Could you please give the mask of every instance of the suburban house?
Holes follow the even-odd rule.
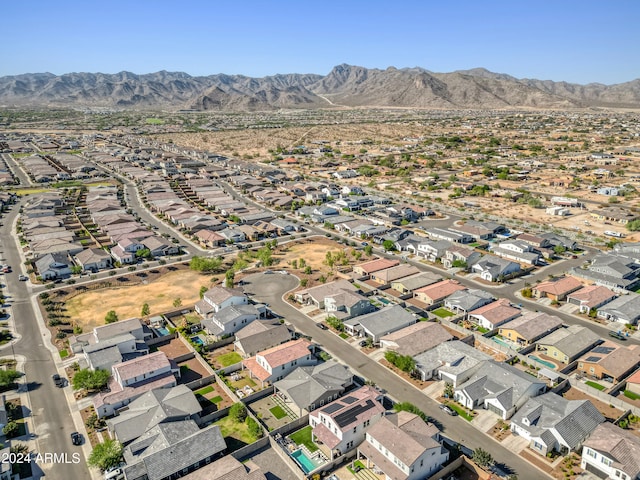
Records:
[[[442,343],[455,339],[441,324],[434,322],[417,322],[417,323],[383,336],[379,339],[381,348],[394,351],[401,355],[408,355],[412,357],[431,349]]]
[[[356,265],[353,268],[353,272],[358,275],[362,278],[369,277],[372,273],[399,265],[400,262],[397,260],[382,258]]]
[[[578,450],[582,444],[596,429],[596,428],[606,420],[589,400],[568,400],[559,395],[550,392],[528,400],[511,419],[511,431],[529,441],[529,447],[535,452],[543,456],[550,452],[555,451],[564,454]]]
[[[586,376],[594,379],[603,380],[614,385],[636,370],[640,364],[640,345],[622,346],[610,341],[605,341],[582,356],[578,360],[577,370]]]
[[[377,311],[344,321],[345,330],[349,335],[371,338],[375,344],[379,343],[381,337],[410,325],[416,323],[416,317],[399,305],[390,305]]]
[[[215,286],[204,293],[202,300],[201,300],[195,304],[195,310],[204,318],[210,317],[224,308],[234,305],[246,305],[249,303],[247,297],[241,290],[229,288],[221,286]]]
[[[420,270],[415,266],[407,264],[402,264],[390,268],[381,270],[371,273],[370,277],[370,281],[381,286],[389,285],[392,281],[404,278],[416,274],[420,273]]]
[[[391,282],[391,288],[403,295],[411,294],[415,290],[432,284],[442,280],[440,276],[430,272],[423,272],[418,274],[402,278]]]
[[[449,458],[449,452],[442,445],[438,428],[432,424],[428,424],[418,416],[412,413],[403,411],[385,416],[367,430],[365,440],[358,448],[357,458],[366,458],[366,467],[382,471],[386,479],[397,480],[417,480],[430,477],[438,471]]]
[[[231,455],[227,455],[212,463],[206,464],[193,472],[181,477],[185,480],[267,480],[267,478],[257,464],[250,460],[246,460],[242,462],[238,461]]]
[[[470,289],[466,290],[460,290],[455,292],[446,298],[444,302],[444,307],[458,314],[465,314],[472,310],[475,310],[493,302],[494,298],[492,294],[478,289]]]
[[[500,243],[495,246],[492,245],[491,251],[493,254],[506,259],[513,260],[521,264],[536,265],[539,263],[540,258],[540,254],[533,251],[533,247],[527,242],[520,240],[513,240]]]
[[[640,294],[631,292],[627,295],[622,295],[597,309],[597,317],[605,320],[609,322],[618,322],[623,325],[628,324],[636,325],[640,317]]]
[[[247,369],[251,378],[259,380],[263,386],[267,383],[271,383],[281,380],[289,373],[299,366],[313,365],[317,363],[317,359],[312,352],[314,347],[312,343],[302,338],[284,343],[258,353],[253,357],[243,360],[243,367]]]
[[[528,312],[520,317],[500,325],[499,331],[499,335],[516,343],[521,346],[528,346],[563,326],[560,318],[540,312]]]
[[[496,301],[477,308],[469,312],[467,318],[481,327],[488,330],[492,330],[505,323],[521,315],[523,311],[510,305],[512,304],[506,298],[501,298]]]
[[[540,283],[532,287],[532,293],[537,298],[541,298],[545,297],[549,298],[553,301],[564,301],[568,295],[582,288],[583,284],[575,278],[570,276],[564,276],[566,277],[555,278],[545,282]]]
[[[108,391],[98,393],[93,400],[93,405],[99,418],[115,415],[118,410],[148,391],[157,388],[174,387],[177,383],[176,379],[180,374],[180,370],[173,360],[168,359],[164,352],[159,351],[154,353],[116,364],[112,366],[112,376],[108,383]]]
[[[567,295],[567,303],[574,305],[578,305],[580,313],[590,313],[592,309],[597,309],[616,298],[616,294],[611,290],[605,287],[596,285],[590,285],[582,288]]]
[[[418,244],[415,253],[418,257],[423,258],[429,261],[434,262],[438,259],[443,257],[453,244],[449,241],[445,240],[425,240]],[[408,247],[408,251],[412,252],[412,249]]]
[[[150,250],[151,254],[154,258],[162,256],[175,255],[180,253],[180,247],[170,242],[159,236],[151,236],[143,240],[144,247]]]
[[[470,269],[472,265],[482,257],[481,253],[470,248],[459,246],[461,245],[456,244],[447,249],[443,258],[442,259],[443,266],[448,269],[454,267],[455,262],[457,267],[458,265],[464,263],[464,269],[466,270]]]
[[[640,438],[631,433],[611,423],[603,422],[595,428],[587,440],[583,442],[581,468],[596,475],[600,478],[607,478],[611,480],[637,480],[640,476]]]
[[[357,292],[359,288],[355,287],[350,281],[341,279],[335,281],[323,284],[307,289],[300,290],[294,293],[294,298],[298,303],[310,305],[313,304],[319,309],[324,309],[325,298],[345,292]]]
[[[194,393],[184,385],[178,385],[171,388],[160,388],[149,391],[131,402],[126,410],[122,411],[118,416],[112,418],[107,421],[109,430],[112,434],[121,444],[126,445],[142,435],[149,429],[161,423],[189,420],[198,420],[202,409]]]
[[[208,334],[223,337],[231,335],[260,317],[261,313],[260,309],[254,305],[250,304],[241,304],[237,305],[230,305],[219,310],[213,313],[202,320],[202,325]]]
[[[538,340],[536,350],[561,363],[568,364],[579,357],[584,353],[590,350],[596,345],[602,342],[601,337],[588,328],[577,325],[572,325],[567,328],[558,329]]]
[[[455,280],[445,280],[414,290],[414,298],[421,302],[431,306],[436,306],[443,303],[446,298],[456,292],[459,291],[465,290],[465,287],[461,285]]]
[[[586,279],[596,284],[610,288],[615,291],[634,290],[640,283],[640,264],[636,263],[635,258],[624,256],[620,254],[603,253],[596,256],[587,269],[579,268],[572,268],[571,275]]]
[[[235,333],[234,349],[241,354],[243,358],[253,356],[259,352],[284,343],[292,339],[293,332],[285,325],[278,322],[272,323],[265,321],[255,320]]]
[[[526,373],[510,365],[491,360],[482,363],[481,367],[465,382],[457,387],[454,392],[454,399],[469,409],[474,409],[479,406],[498,414],[503,420],[507,420],[528,400],[545,392],[547,386],[544,381],[538,380]]]
[[[454,231],[453,229],[433,227],[424,230],[430,238],[437,240],[443,240],[454,243],[460,243],[464,244],[473,242],[475,238],[467,233],[458,231]]]
[[[348,367],[332,359],[314,366],[306,366],[298,367],[281,380],[274,382],[275,392],[293,411],[297,410],[298,416],[303,416],[305,411],[309,412],[321,407],[342,395],[345,390],[353,384],[353,374]]]
[[[113,261],[112,257],[107,252],[102,249],[96,248],[90,248],[76,254],[75,258],[78,265],[82,266],[83,271],[89,271],[95,273],[100,270],[103,270],[112,267]]]
[[[58,252],[56,253],[49,253],[41,257],[35,261],[35,266],[38,273],[42,280],[64,279],[70,277],[72,273],[69,264],[68,254],[65,252]]]
[[[325,297],[324,302],[327,317],[333,316],[343,320],[359,316],[373,311],[375,308],[367,298],[356,292],[344,290],[342,292],[333,294]]]
[[[485,255],[480,259],[471,267],[471,271],[479,274],[482,279],[491,282],[502,281],[505,277],[518,272],[522,269],[519,264],[493,255]]]
[[[126,480],[172,480],[184,476],[221,457],[227,446],[219,426],[215,425],[200,429],[194,420],[186,420],[177,422],[161,423],[151,428],[124,448],[123,455],[126,464],[123,468]]]
[[[432,378],[437,378],[451,384],[455,387],[468,379],[480,366],[483,362],[492,358],[491,356],[480,351],[458,340],[452,340],[438,345],[414,357],[416,364],[416,372],[423,381],[429,380]]]
[[[640,395],[640,369],[639,369],[628,378],[626,382],[626,389],[636,394]]]
[[[313,440],[331,460],[352,450],[362,443],[368,429],[383,417],[385,410],[382,404],[382,394],[374,387],[366,385],[330,403],[323,408],[312,411],[309,415],[309,423],[312,428],[312,436]]]

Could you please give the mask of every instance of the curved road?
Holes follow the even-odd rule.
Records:
[[[517,455],[502,446],[461,418],[448,416],[439,409],[436,403],[419,390],[364,354],[359,349],[352,347],[334,333],[317,328],[316,323],[283,300],[282,295],[298,286],[298,279],[293,275],[269,274],[258,273],[244,278],[245,285],[244,289],[245,293],[252,295],[256,300],[267,303],[298,330],[313,337],[314,341],[333,356],[339,359],[360,375],[388,391],[397,400],[411,402],[435,420],[441,427],[446,437],[471,449],[481,447],[490,452],[498,464],[506,465],[516,473],[521,480],[538,480],[545,477],[543,473]]]

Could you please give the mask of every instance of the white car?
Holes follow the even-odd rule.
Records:
[[[29,278],[25,275],[22,274],[18,276],[19,281],[27,281],[28,279]]]

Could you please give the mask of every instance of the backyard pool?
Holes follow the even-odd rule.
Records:
[[[539,358],[533,355],[528,355],[528,358],[535,360],[540,363],[544,365],[553,370],[557,369],[557,366],[553,363]]]
[[[494,336],[490,338],[495,342],[497,343],[508,348],[514,349],[514,345],[503,340],[499,338],[496,337],[498,336]]]
[[[157,327],[159,328],[155,328],[155,330],[159,337],[160,336],[167,336],[170,334],[169,330],[165,327]]]
[[[390,301],[385,298],[381,297],[378,297],[378,300],[385,305],[391,304],[390,303]]]
[[[302,449],[298,449],[291,453],[290,456],[295,459],[305,473],[309,473],[317,468],[322,464],[317,457],[310,458]]]
[[[190,337],[191,342],[197,345],[204,345],[204,341],[202,339],[199,335],[194,336]]]

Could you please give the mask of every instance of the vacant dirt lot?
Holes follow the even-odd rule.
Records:
[[[67,313],[71,321],[82,327],[84,331],[89,331],[96,326],[103,325],[106,313],[111,310],[115,311],[119,319],[123,319],[140,316],[142,305],[148,302],[151,315],[174,309],[174,301],[179,298],[182,306],[190,306],[199,300],[199,291],[201,286],[213,287],[212,275],[205,275],[186,269],[168,273],[147,284],[128,286],[115,287],[83,293],[72,298],[66,303]]]

